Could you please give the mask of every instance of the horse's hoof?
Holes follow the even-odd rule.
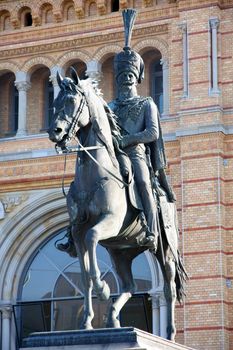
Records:
[[[94,290],[99,300],[104,301],[108,300],[110,297],[110,289],[108,285],[105,281],[102,281],[102,285],[103,286],[99,287],[94,286]]]
[[[92,326],[91,323],[83,323],[80,327],[81,330],[90,330],[94,328]]]
[[[109,320],[106,325],[106,328],[121,328],[120,321],[117,319],[111,319],[111,321]]]

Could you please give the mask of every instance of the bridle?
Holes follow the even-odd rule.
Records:
[[[55,149],[58,154],[64,153],[68,153],[70,152],[69,147],[66,146],[68,142],[69,143],[75,136],[76,130],[79,119],[83,111],[86,101],[85,94],[81,91],[79,89],[79,91],[81,95],[81,100],[78,108],[76,112],[72,118],[72,122],[70,123],[70,122],[66,120],[66,122],[70,124],[70,127],[68,133],[68,134],[66,137],[65,144],[60,146],[57,142],[55,145]],[[61,150],[58,149],[61,148]]]
[[[85,93],[84,92],[79,90],[79,91],[81,95],[81,100],[78,108],[75,114],[72,118],[72,121],[68,132],[68,136],[66,137],[65,144],[60,146],[61,145],[55,144],[55,149],[57,154],[67,154],[67,153],[83,151],[87,154],[92,161],[100,167],[104,169],[108,174],[116,180],[120,182],[125,186],[129,186],[129,183],[128,183],[124,181],[96,160],[89,151],[90,150],[95,150],[103,148],[106,148],[103,146],[96,146],[84,147],[81,143],[76,135],[76,128],[80,117],[83,111],[85,104],[88,106],[86,99]],[[67,146],[67,142],[68,143],[73,139],[75,139],[78,143],[78,147],[74,148]],[[65,158],[64,173],[65,175],[66,160]],[[63,192],[66,197],[64,190],[64,183],[63,185]],[[63,175],[63,179],[64,181],[64,177]],[[60,148],[61,150],[58,149]]]

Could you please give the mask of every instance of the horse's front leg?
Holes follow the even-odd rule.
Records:
[[[94,317],[94,315],[92,303],[92,286],[93,286],[89,270],[89,258],[88,253],[85,247],[84,240],[84,238],[78,237],[76,236],[78,235],[73,235],[74,241],[78,256],[80,265],[83,286],[84,296],[84,310],[83,319],[82,323],[80,327],[82,329],[92,329],[92,321]]]
[[[93,288],[98,298],[102,300],[107,300],[110,296],[110,290],[108,285],[105,281],[101,281],[101,273],[98,266],[96,252],[97,245],[99,241],[104,240],[117,235],[119,231],[119,226],[116,222],[113,215],[109,214],[105,215],[102,215],[98,223],[88,230],[85,237],[85,243],[89,254],[90,268],[90,274],[93,284]]]
[[[106,326],[110,328],[119,328],[120,326],[119,316],[120,312],[123,307],[132,296],[132,295],[136,290],[136,285],[134,282],[132,272],[132,261],[137,254],[130,249],[125,249],[110,249],[109,252],[116,271],[120,280],[121,284],[121,292],[111,307],[109,311],[107,322]]]

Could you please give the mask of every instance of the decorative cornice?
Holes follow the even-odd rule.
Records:
[[[55,51],[59,51],[71,49],[77,49],[77,47],[92,46],[92,44],[109,43],[118,41],[123,42],[123,31],[116,31],[111,33],[94,35],[83,37],[79,37],[77,38],[64,40],[64,37],[59,41],[54,42],[54,40],[43,44],[36,44],[36,42],[30,43],[25,43],[24,47],[20,47],[13,49],[5,49],[1,50],[1,59],[17,57],[26,55],[46,53]],[[156,25],[142,28],[138,28],[134,30],[134,40],[142,36],[154,35],[160,33],[168,33],[168,24],[167,24]]]

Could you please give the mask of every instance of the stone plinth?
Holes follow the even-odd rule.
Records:
[[[27,338],[23,340],[22,348],[27,348],[27,350],[103,350],[128,350],[132,349],[137,350],[188,350],[192,349],[166,340],[151,334],[132,327],[124,327],[126,328],[88,330],[72,331],[42,332],[44,333],[33,333]]]

